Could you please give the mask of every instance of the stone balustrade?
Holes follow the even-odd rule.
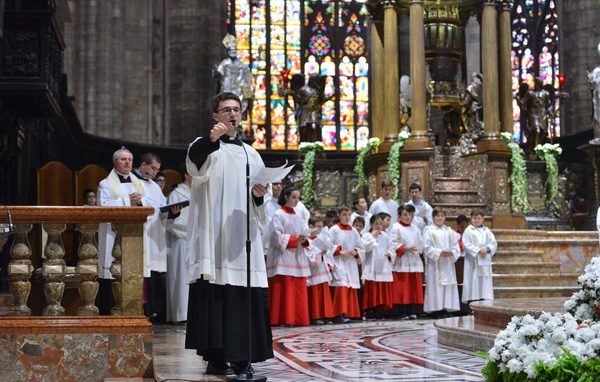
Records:
[[[96,235],[100,223],[111,223],[116,235],[114,248],[112,253],[115,259],[110,269],[115,281],[113,289],[115,304],[112,310],[112,315],[137,316],[143,315],[142,292],[143,278],[143,226],[147,217],[154,212],[153,208],[147,207],[65,207],[43,206],[9,206],[14,226],[14,240],[10,252],[11,260],[8,266],[8,272],[10,279],[10,289],[15,303],[14,316],[31,316],[31,308],[26,304],[31,290],[31,277],[35,270],[31,260],[33,252],[27,236],[36,224],[41,224],[48,235],[43,251],[44,257],[40,271],[44,282],[43,290],[46,304],[42,311],[43,316],[65,316],[65,309],[61,304],[65,287],[65,278],[68,272],[64,258],[65,250],[61,236],[68,224],[74,224],[81,237],[78,250],[78,260],[75,271],[79,283],[78,287],[81,303],[77,315],[82,316],[91,316],[98,315],[98,309],[94,304],[98,289],[98,251]],[[0,213],[0,224],[7,223],[7,215]]]

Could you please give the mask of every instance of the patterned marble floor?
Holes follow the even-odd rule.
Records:
[[[275,359],[253,365],[259,374],[265,376],[272,382],[295,381],[301,382],[314,381],[341,381],[345,382],[364,381],[407,381],[414,382],[443,381],[482,381],[481,371],[485,361],[467,352],[438,345],[432,320],[392,321],[360,322],[343,325],[331,325],[296,328],[273,328]],[[155,326],[154,355],[155,377],[157,381],[217,381],[225,379],[204,375],[205,364],[193,351],[184,349],[185,326]]]

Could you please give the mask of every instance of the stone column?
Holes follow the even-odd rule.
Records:
[[[385,141],[391,142],[396,140],[399,129],[399,80],[398,57],[398,26],[396,8],[397,4],[397,0],[383,0],[384,12],[384,66],[385,70],[384,91],[385,98],[384,102],[385,116]]]
[[[382,142],[386,134],[385,119],[385,96],[384,91],[385,75],[383,31],[383,24],[381,19],[377,19],[374,14],[371,23],[371,76],[372,80],[371,85],[372,115],[372,136],[380,138]]]
[[[426,64],[425,60],[424,37],[424,0],[410,0],[409,5],[410,29],[410,69],[411,91],[411,102],[412,106],[411,113],[413,122],[412,127],[412,133],[413,137],[406,142],[406,149],[419,149],[426,148],[431,146],[430,140],[427,134],[426,86],[425,71]]]
[[[499,43],[500,47],[499,52],[499,56],[500,100],[500,111],[501,131],[512,133],[513,129],[512,89],[511,46],[512,41],[511,28],[510,5],[509,1],[502,1],[499,20]]]
[[[483,103],[484,125],[485,132],[483,140],[494,139],[498,139],[499,128],[498,75],[498,51],[497,28],[496,0],[484,0],[482,19],[482,63],[483,85]]]

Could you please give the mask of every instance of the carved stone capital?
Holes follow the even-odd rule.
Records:
[[[383,8],[397,8],[399,4],[398,0],[381,0],[381,5],[382,3]]]

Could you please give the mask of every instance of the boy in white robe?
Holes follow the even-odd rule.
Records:
[[[497,243],[494,234],[484,224],[484,216],[482,211],[473,211],[471,219],[471,224],[465,230],[462,237],[462,241],[465,255],[464,265],[462,297],[462,302],[468,304],[469,302],[483,299],[492,300],[494,299],[492,276],[492,260],[497,248]]]
[[[372,215],[368,210],[368,205],[367,201],[365,197],[358,197],[353,200],[353,205],[355,209],[351,216],[351,221],[354,222],[356,217],[360,217],[365,220],[364,226],[361,231],[358,231],[362,234],[369,232],[370,228],[370,219]]]
[[[186,321],[187,317],[188,299],[189,289],[186,250],[187,225],[189,207],[185,207],[180,210],[180,215],[167,223],[167,322],[179,322]],[[190,200],[190,189],[192,178],[187,172],[183,171],[183,177],[184,181],[177,186],[169,195],[168,200],[169,205]]]
[[[381,184],[381,196],[371,204],[368,211],[373,215],[382,212],[384,212],[390,215],[393,222],[397,221],[397,210],[399,206],[397,202],[392,199],[391,198],[393,190],[393,186],[388,180],[384,180]]]
[[[331,274],[335,264],[332,252],[333,248],[328,232],[323,230],[323,219],[315,216],[309,219],[309,228],[316,229],[309,238],[309,254],[311,275],[307,279],[308,300],[309,310],[309,316],[312,324],[321,325],[327,320],[333,318],[333,302],[329,285],[332,280]]]
[[[460,250],[458,245],[459,235],[450,228],[444,224],[445,220],[445,215],[443,211],[438,210],[434,210],[432,214],[433,216],[433,224],[426,227],[423,233],[424,241],[424,250],[426,261],[425,277],[426,281],[426,287],[424,301],[424,312],[445,315],[449,312],[460,310],[457,281],[456,276],[455,263],[460,256]]]
[[[370,223],[371,227],[370,232],[365,233],[362,237],[363,244],[365,249],[364,253],[361,257],[362,263],[362,274],[361,278],[364,284],[363,293],[363,302],[362,306],[364,313],[364,319],[374,319],[381,318],[384,311],[392,307],[392,289],[393,285],[392,266],[395,257],[395,253],[391,248],[390,241],[388,236],[383,228],[383,220],[380,213],[372,216]]]
[[[416,183],[412,183],[409,187],[411,198],[406,204],[415,206],[415,212],[413,220],[413,223],[417,225],[422,231],[427,226],[433,224],[432,218],[432,214],[433,208],[423,199],[422,190],[420,185]]]
[[[349,317],[356,318],[361,317],[358,299],[358,291],[360,288],[360,283],[358,267],[360,260],[360,252],[364,250],[360,235],[357,230],[350,226],[351,209],[344,207],[339,210],[339,216],[340,222],[330,228],[329,233],[330,239],[334,247],[334,252],[335,266],[333,272],[333,279],[331,285],[334,289],[334,313],[338,318],[339,322],[343,323],[347,323],[351,321]]]
[[[417,314],[418,306],[423,304],[423,286],[422,275],[424,268],[421,258],[421,254],[423,251],[423,239],[420,228],[415,225],[413,220],[414,206],[408,204],[400,205],[398,210],[399,220],[393,226],[390,234],[391,244],[397,256],[394,263],[393,268],[394,287],[393,290],[393,302],[398,312],[401,319],[417,319]]]

